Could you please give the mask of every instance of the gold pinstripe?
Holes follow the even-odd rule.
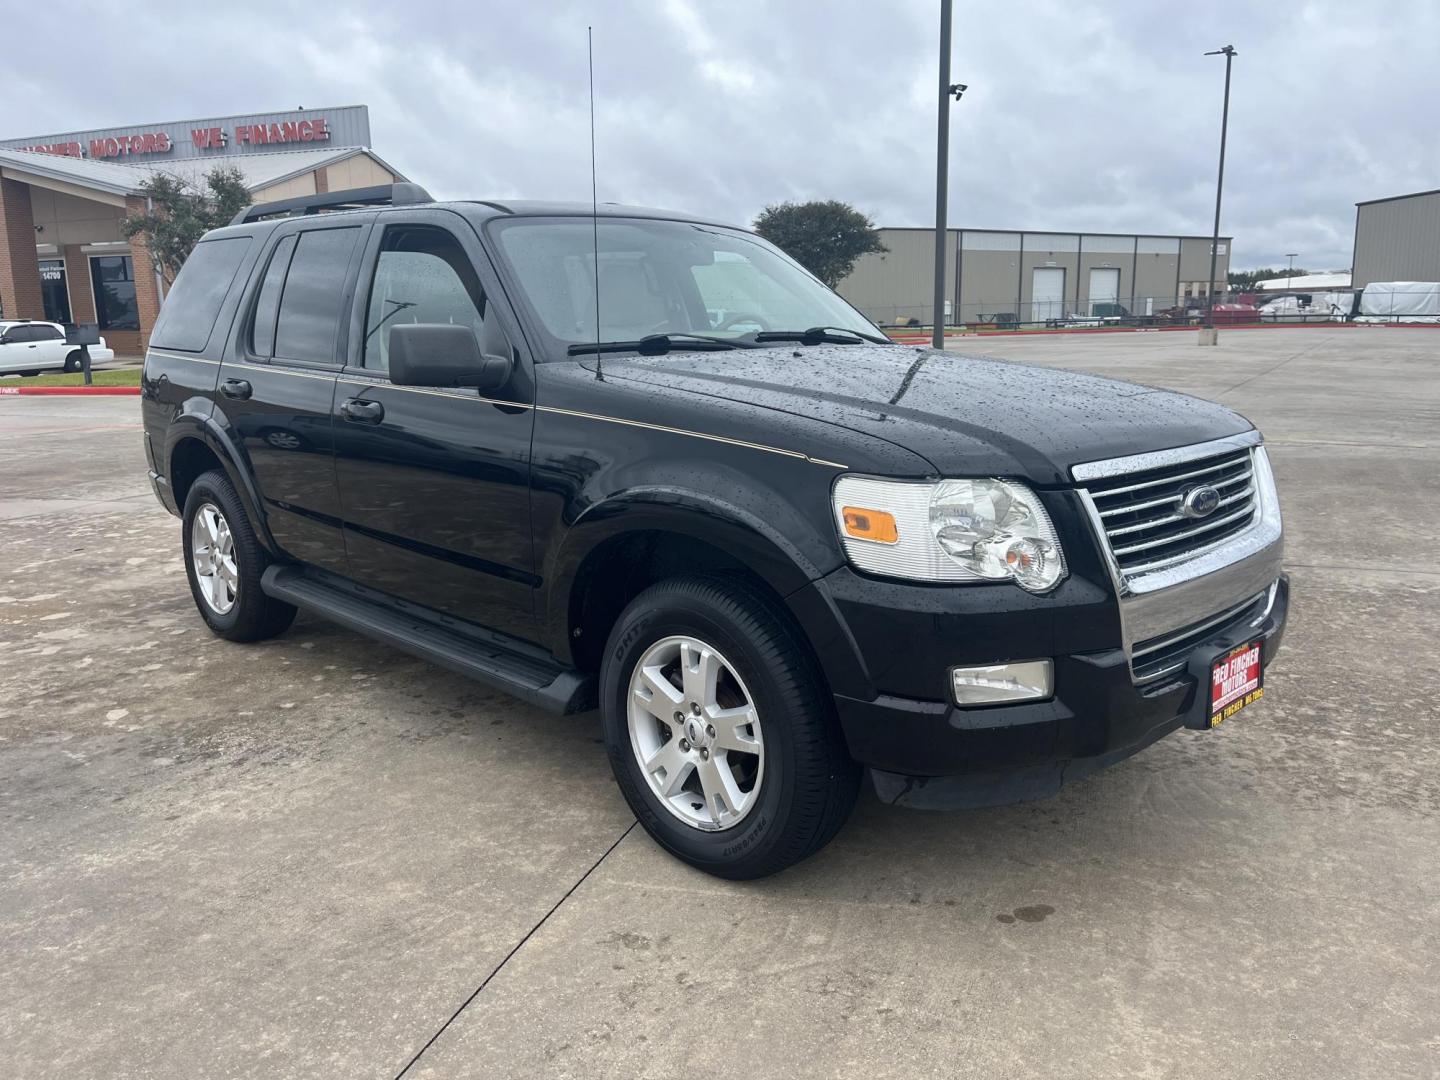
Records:
[[[222,362],[204,357],[172,353],[154,348],[147,350],[147,358],[153,356],[161,358],[203,363],[217,366]]]
[[[241,362],[231,362],[227,361],[224,365],[228,368],[232,368],[251,371],[284,374],[308,378],[326,380],[331,380],[336,377],[333,372],[329,373],[302,371],[278,366],[264,365],[254,365]]]
[[[340,381],[363,386],[376,386],[408,392],[431,394],[480,402],[624,425],[717,442],[781,455],[832,468],[847,469],[843,464],[814,457],[805,453],[710,433],[699,432],[630,419],[607,416],[562,408],[487,398],[459,390],[402,386],[374,377],[347,375],[340,375]]]
[[[335,375],[299,371],[290,368],[254,365],[227,362],[225,366],[238,369],[285,374],[318,379],[334,379],[355,385],[380,387],[407,392],[428,394],[548,413],[623,425],[709,441],[776,454],[830,468],[847,469],[847,465],[812,456],[802,452],[711,433],[693,431],[664,425],[556,407],[486,398],[462,390],[401,386],[376,378],[344,374]],[[180,356],[151,349],[150,354],[176,359],[195,360],[213,364],[218,362],[197,357]]]

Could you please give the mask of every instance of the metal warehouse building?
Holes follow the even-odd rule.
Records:
[[[1152,314],[1208,293],[1210,237],[1069,232],[1060,233],[966,228],[948,230],[946,258],[950,269],[948,323],[997,322],[1043,323],[1072,316],[1089,317],[1113,312],[1113,306],[1096,310],[1096,305],[1121,305],[1134,315]],[[863,256],[837,290],[874,321],[890,324],[907,315],[927,324],[932,320],[934,229],[882,228],[879,234],[889,253]],[[1218,247],[1215,278],[1222,289],[1228,273],[1230,237],[1222,237]]]
[[[1352,283],[1357,289],[1375,281],[1440,281],[1440,189],[1357,203],[1353,260]]]
[[[123,354],[143,352],[167,285],[153,266],[143,234],[127,241],[121,228],[126,218],[146,210],[143,184],[160,171],[198,181],[217,164],[238,169],[255,202],[390,183],[406,178],[371,151],[368,109],[358,106],[252,114],[0,140],[0,313],[5,317],[99,324],[110,345]]]

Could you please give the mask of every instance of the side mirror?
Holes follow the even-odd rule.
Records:
[[[484,354],[474,331],[466,325],[443,324],[403,324],[391,327],[388,332],[389,380],[396,385],[439,387],[473,387],[482,391],[498,389],[509,380],[513,365],[512,357]]]

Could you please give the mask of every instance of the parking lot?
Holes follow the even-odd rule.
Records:
[[[1120,376],[1213,398],[1241,410],[1265,431],[1282,491],[1293,619],[1263,702],[1213,733],[1182,732],[1042,803],[948,815],[892,809],[865,795],[852,822],[821,855],[773,879],[737,885],[708,878],[665,856],[636,826],[611,779],[594,715],[559,719],[305,615],[281,639],[244,647],[210,637],[193,608],[180,561],[179,526],[148,493],[135,397],[0,399],[0,1075],[19,1077],[345,1076],[410,1077],[1433,1077],[1440,1049],[1440,331],[1338,327],[1223,331],[1219,348],[1197,348],[1193,333],[1001,337],[957,342],[959,350]]]

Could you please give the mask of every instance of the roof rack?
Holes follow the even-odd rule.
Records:
[[[237,225],[277,216],[301,216],[325,212],[379,205],[404,205],[430,203],[434,201],[431,195],[417,183],[398,182],[393,184],[351,189],[251,205],[237,213],[229,224]]]

